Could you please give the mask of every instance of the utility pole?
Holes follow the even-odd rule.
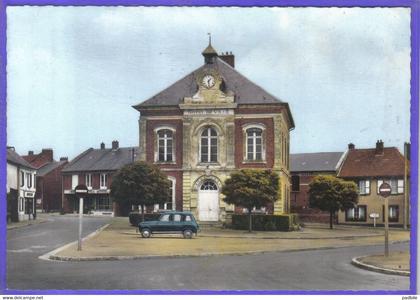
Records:
[[[403,227],[406,231],[408,229],[409,219],[409,208],[410,204],[409,199],[409,193],[410,189],[409,186],[408,173],[410,157],[410,143],[405,142],[404,145],[404,196],[403,223]]]

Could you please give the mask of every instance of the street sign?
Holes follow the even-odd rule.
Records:
[[[368,216],[371,218],[379,218],[379,214],[377,213],[372,213]]]
[[[387,183],[385,182],[381,184],[379,188],[379,194],[383,197],[385,198],[391,195],[391,190],[392,192],[391,186]]]
[[[84,194],[88,193],[88,189],[85,185],[81,184],[79,186],[78,184],[75,188],[75,191],[76,195],[80,194]]]
[[[385,201],[384,214],[384,218],[385,222],[384,226],[385,234],[385,257],[388,257],[389,253],[389,241],[388,243],[389,237],[389,231],[388,212],[389,214],[388,207],[388,198],[386,197],[390,196],[391,192],[391,186],[387,183],[385,182],[380,185],[379,190],[379,195],[383,197]]]

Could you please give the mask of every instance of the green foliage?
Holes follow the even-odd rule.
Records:
[[[111,196],[114,201],[124,205],[139,205],[144,206],[163,203],[169,201],[170,197],[170,182],[165,174],[156,166],[143,162],[135,162],[124,167],[117,172],[113,178],[111,186]]]
[[[344,211],[345,209],[353,207],[358,201],[358,192],[357,185],[353,182],[340,179],[333,176],[326,176],[320,175],[315,177],[309,185],[309,201],[310,207],[318,208],[324,211],[330,212],[330,227],[332,230],[333,217],[338,210]]]
[[[358,192],[356,184],[353,182],[347,181],[331,176],[324,176],[320,175],[315,177],[309,185],[309,198],[310,206],[318,208],[324,211],[332,211],[345,210],[346,208],[353,207],[358,201]]]
[[[297,216],[294,214],[286,214],[282,215],[252,215],[253,223],[253,230],[264,231],[288,231],[292,230],[297,227],[298,223]],[[232,228],[234,229],[247,230],[249,223],[247,215],[239,214],[233,214],[232,217]]]
[[[142,221],[142,216],[140,213],[136,212],[130,212],[129,215],[129,221],[131,225],[136,226]],[[159,213],[146,213],[148,214],[144,214],[144,219],[145,221],[149,221],[158,220],[160,215]]]
[[[242,170],[232,173],[230,178],[225,181],[221,192],[225,195],[224,202],[247,208],[250,212],[254,207],[267,206],[268,203],[273,203],[278,199],[279,183],[279,179],[278,175],[270,170],[250,169],[242,169]]]

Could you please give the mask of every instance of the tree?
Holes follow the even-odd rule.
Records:
[[[330,229],[333,229],[333,218],[338,210],[344,211],[345,209],[352,208],[358,201],[358,192],[357,185],[353,182],[340,179],[333,176],[324,176],[320,175],[315,177],[309,185],[309,197],[310,207],[318,208],[324,211],[329,211],[330,215]]]
[[[265,206],[270,203],[274,203],[278,199],[279,189],[279,176],[270,170],[246,169],[242,169],[242,170],[232,173],[230,178],[225,181],[221,192],[225,195],[224,202],[244,207],[248,210],[249,220],[249,232],[252,232],[252,211],[254,207]]]
[[[122,204],[134,205],[141,206],[142,221],[144,221],[144,209],[146,205],[161,204],[169,201],[170,197],[170,182],[165,174],[156,166],[143,162],[136,162],[125,166],[116,173],[111,184],[111,196],[115,202]]]

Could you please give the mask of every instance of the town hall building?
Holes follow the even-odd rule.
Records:
[[[289,132],[294,128],[294,122],[288,104],[278,99],[239,73],[235,68],[235,58],[232,53],[218,54],[210,43],[202,53],[205,64],[149,99],[133,107],[140,112],[139,127],[140,131],[139,146],[139,160],[155,163],[165,172],[172,183],[172,199],[160,208],[192,211],[201,222],[212,222],[223,221],[227,214],[244,210],[224,203],[221,188],[223,183],[233,171],[245,168],[254,168],[271,169],[280,176],[280,189],[279,198],[272,207],[260,208],[255,209],[268,213],[280,214],[290,212]]]

